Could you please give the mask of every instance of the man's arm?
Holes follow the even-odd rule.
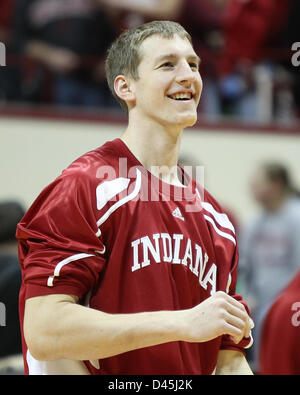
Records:
[[[216,375],[254,375],[245,357],[242,352],[238,351],[228,350],[221,350],[218,357],[216,371]]]
[[[176,315],[166,311],[153,313],[123,314],[109,314],[77,304],[77,297],[69,295],[57,294],[31,298],[26,301],[24,321],[24,334],[27,345],[33,357],[39,360],[69,359],[78,360],[85,360],[105,358],[139,348],[176,340]]]
[[[98,0],[99,4],[123,11],[138,13],[148,18],[173,19],[177,17],[184,1],[180,0],[117,0]]]
[[[44,64],[52,70],[52,71],[62,73],[67,73],[75,69],[79,65],[80,59],[76,53],[66,48],[62,48],[56,47],[45,42],[33,39],[28,41],[24,47],[24,53],[28,56]]]
[[[39,360],[72,359],[77,360],[89,360],[105,358],[140,348],[156,345],[173,341],[204,342],[225,334],[231,335],[237,343],[244,337],[249,336],[250,330],[249,318],[243,305],[223,292],[217,292],[200,304],[188,310],[147,312],[128,314],[109,314],[77,304],[77,297],[69,295],[48,295],[31,298],[26,301],[24,321],[24,333],[26,342],[33,357]]]

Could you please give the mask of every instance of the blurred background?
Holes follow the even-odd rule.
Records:
[[[166,19],[178,21],[191,33],[196,51],[202,60],[200,70],[204,84],[197,124],[184,132],[182,143],[182,164],[203,166],[205,186],[225,208],[235,224],[240,244],[240,277],[237,290],[244,294],[255,320],[255,346],[247,353],[251,364],[256,373],[274,373],[276,356],[271,340],[276,336],[268,324],[269,314],[297,275],[300,265],[300,140],[300,55],[299,0],[4,0],[0,0],[0,41],[6,46],[6,67],[0,67],[0,174],[1,178],[0,199],[0,301],[6,305],[6,322],[0,329],[0,373],[23,373],[18,327],[17,302],[20,279],[15,234],[15,226],[37,195],[77,157],[109,140],[120,136],[126,125],[126,117],[109,92],[105,81],[104,62],[108,46],[123,30],[154,19]],[[287,374],[300,373],[300,362],[295,356],[295,343],[284,346],[280,358],[286,353]],[[295,311],[288,307],[281,326],[291,331],[287,338],[300,342],[299,333],[291,323]],[[298,288],[292,287],[292,300],[300,301]]]

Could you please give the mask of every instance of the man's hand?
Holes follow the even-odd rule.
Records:
[[[150,18],[169,19],[173,19],[177,17],[183,5],[183,0],[121,0],[97,0],[98,4],[107,10],[114,10],[136,13],[134,14],[139,14],[144,17]]]
[[[190,342],[205,342],[225,334],[230,335],[233,341],[237,344],[245,337],[249,337],[254,323],[248,315],[244,306],[233,298],[224,292],[218,291],[212,296],[193,308],[183,311],[183,340]]]
[[[80,60],[77,54],[74,53],[74,52],[64,48],[51,48],[49,51],[49,56],[47,60],[47,64],[50,69],[56,72],[62,73],[63,74],[68,73],[72,71],[78,67]]]
[[[66,74],[74,70],[78,67],[80,63],[80,59],[78,55],[72,51],[66,48],[61,48],[50,45],[41,41],[30,41],[27,45],[25,49],[26,54],[31,57],[43,63],[51,70],[59,73]]]

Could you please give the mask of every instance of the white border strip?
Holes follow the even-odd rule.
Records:
[[[216,225],[213,219],[210,217],[206,215],[204,215],[204,217],[207,221],[211,223],[213,227],[216,232],[217,233],[221,236],[228,239],[234,243],[235,246],[236,244],[235,238],[231,235],[227,233],[220,230]]]
[[[134,190],[128,195],[111,206],[103,216],[97,221],[97,225],[98,227],[104,223],[114,211],[124,204],[131,200],[133,200],[137,195],[141,187],[141,173],[137,168],[136,170],[136,182]]]
[[[235,230],[233,225],[229,219],[227,214],[223,213],[217,212],[214,208],[210,203],[201,201],[201,196],[197,188],[196,187],[196,192],[201,202],[202,207],[211,214],[212,214],[215,219],[219,225],[228,229],[230,229],[235,235]]]
[[[228,214],[217,212],[211,204],[206,202],[201,202],[203,208],[211,214],[212,214],[214,218],[220,226],[229,229],[235,234],[235,230],[227,215]]]
[[[64,266],[70,263],[71,262],[85,258],[93,256],[96,256],[92,254],[80,253],[71,256],[59,262],[55,267],[53,276],[50,276],[48,277],[47,286],[52,287],[53,285],[54,277],[58,277],[60,275],[60,271],[62,268]]]

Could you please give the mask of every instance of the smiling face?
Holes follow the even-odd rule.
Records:
[[[145,40],[140,47],[141,60],[138,70],[139,79],[135,80],[131,79],[130,84],[130,88],[132,92],[132,97],[127,102],[129,109],[134,111],[146,118],[158,123],[165,127],[174,127],[182,129],[186,127],[194,125],[197,119],[197,107],[200,99],[202,88],[202,82],[199,71],[199,65],[200,61],[189,41],[176,35],[169,39],[164,38],[158,35],[153,35]]]

